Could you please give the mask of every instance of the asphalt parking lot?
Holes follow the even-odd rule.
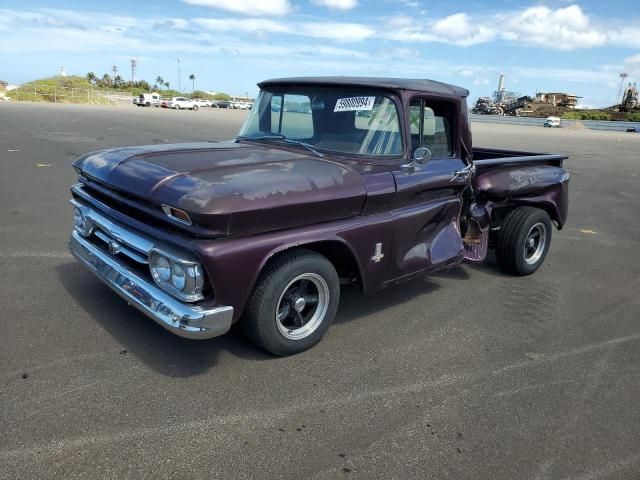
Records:
[[[68,190],[75,178],[71,162],[86,151],[116,146],[227,138],[234,135],[247,112],[226,110],[172,111],[150,108],[20,104],[0,103],[0,264],[3,276],[0,292],[0,478],[105,478],[410,479],[639,479],[640,470],[640,135],[617,133],[484,124],[474,124],[474,143],[483,146],[569,153],[566,166],[572,175],[569,225],[555,235],[544,267],[532,277],[516,278],[503,275],[492,262],[479,266],[465,265],[367,297],[346,290],[335,324],[317,347],[295,357],[273,358],[256,349],[237,331],[216,339],[196,343],[175,337],[126,305],[65,252],[72,219]]]

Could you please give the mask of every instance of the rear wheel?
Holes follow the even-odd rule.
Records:
[[[530,207],[519,207],[512,211],[505,219],[501,227],[496,250],[496,257],[499,264],[505,272],[521,276],[533,274],[542,264],[550,246],[552,231],[552,225],[548,214],[541,209]]]
[[[194,105],[193,108],[194,111],[197,111],[199,109],[198,105]]]
[[[337,272],[329,260],[313,251],[299,250],[281,256],[268,266],[262,274],[257,286],[248,303],[241,324],[248,337],[257,345],[274,355],[285,356],[303,351],[318,343],[333,321],[339,303],[340,287]]]
[[[146,107],[150,107],[151,103],[150,105],[150,102],[146,102],[145,105]]]

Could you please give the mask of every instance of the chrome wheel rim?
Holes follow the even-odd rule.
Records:
[[[532,226],[527,235],[525,242],[525,261],[529,266],[537,263],[544,253],[547,241],[547,228],[545,224],[540,221]]]
[[[330,293],[327,283],[321,276],[314,273],[304,273],[291,280],[284,289],[278,301],[275,314],[275,319],[278,330],[285,338],[292,340],[300,340],[309,336],[317,329],[322,322],[328,309]]]

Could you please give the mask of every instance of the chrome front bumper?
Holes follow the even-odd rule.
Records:
[[[69,249],[73,256],[90,269],[94,274],[131,305],[171,332],[182,337],[194,339],[203,339],[215,337],[226,333],[231,325],[233,314],[233,306],[223,306],[208,308],[185,304],[181,302],[162,290],[153,283],[134,272],[125,264],[120,262],[83,238],[75,229],[70,238]]]

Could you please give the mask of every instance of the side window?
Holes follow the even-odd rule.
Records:
[[[423,113],[423,145],[431,150],[433,157],[439,158],[448,157],[452,154],[451,141],[451,124],[450,119],[442,115],[436,115],[433,109],[425,105]]]
[[[419,147],[428,147],[434,158],[443,158],[451,156],[454,152],[452,146],[452,132],[454,109],[452,105],[445,102],[432,102],[424,100],[415,100],[411,102],[409,111],[412,143],[412,151]]]

